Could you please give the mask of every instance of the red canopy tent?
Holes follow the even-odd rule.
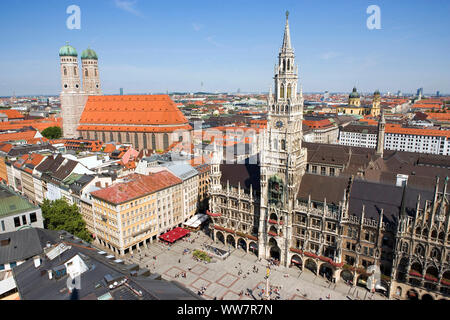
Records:
[[[178,227],[174,229],[161,235],[160,236],[159,238],[170,243],[172,243],[176,241],[190,233],[190,231],[186,229],[179,227]]]

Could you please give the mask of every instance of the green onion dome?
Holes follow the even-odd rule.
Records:
[[[98,57],[95,51],[89,48],[82,52],[81,59],[91,59],[98,60]]]
[[[360,96],[358,92],[357,91],[356,87],[354,87],[352,92],[349,96],[349,98],[360,98]]]
[[[60,49],[59,54],[60,57],[64,56],[68,56],[77,57],[78,55],[76,49],[71,46],[67,44]]]

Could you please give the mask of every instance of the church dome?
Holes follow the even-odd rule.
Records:
[[[97,55],[95,51],[89,48],[82,52],[81,59],[89,59],[98,60],[98,59]]]
[[[379,89],[378,91],[377,89],[374,93],[374,95],[380,95]]]
[[[360,96],[358,92],[357,91],[356,87],[354,87],[352,92],[349,96],[349,98],[360,98]]]
[[[78,55],[76,49],[71,46],[67,44],[60,49],[59,54],[60,57],[64,56],[68,56],[77,57]]]

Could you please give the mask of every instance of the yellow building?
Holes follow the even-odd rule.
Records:
[[[123,182],[114,185],[91,193],[93,201],[93,222],[96,231],[95,238],[97,242],[114,252],[121,255],[131,253],[138,248],[152,242],[159,235],[167,231],[182,222],[182,181],[170,172],[162,171],[147,176],[135,174],[126,177]]]
[[[372,105],[371,113],[370,114],[375,117],[379,116],[381,112],[381,95],[379,91],[377,89],[374,94]]]
[[[341,106],[337,108],[337,113],[341,113],[351,115],[356,115],[363,116],[371,114],[372,109],[373,107],[369,105],[361,105],[361,99],[360,95],[357,91],[356,87],[354,87],[352,92],[349,96],[349,100],[347,105]],[[378,115],[379,113],[379,103],[378,105]],[[382,100],[381,99],[380,96],[378,101]]]

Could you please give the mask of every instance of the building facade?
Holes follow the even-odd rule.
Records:
[[[348,146],[302,143],[302,125],[303,100],[301,94],[296,94],[297,75],[294,71],[294,55],[290,45],[289,24],[286,20],[285,33],[275,77],[275,95],[269,94],[267,131],[263,133],[261,146],[257,164],[249,160],[240,164],[222,164],[222,155],[213,144],[210,178],[210,200],[208,214],[212,220],[210,226],[213,239],[254,254],[261,258],[272,259],[286,267],[295,267],[325,276],[332,281],[347,281],[367,287],[370,291],[381,290],[393,298],[397,289],[399,298],[406,298],[407,285],[415,286],[417,293],[423,298],[424,280],[435,279],[432,299],[449,298],[448,264],[449,218],[447,180],[435,187],[443,192],[431,192],[428,185],[429,175],[435,172],[445,173],[441,160],[428,157],[412,165],[401,159],[412,159],[411,154],[383,150],[380,143],[384,141],[385,123],[382,112],[374,148],[356,148]],[[424,248],[418,250],[423,257],[418,271],[414,274],[422,283],[404,281],[399,285],[397,278],[399,262],[403,256],[399,252],[399,243],[407,239],[412,247],[420,243],[414,240],[415,224],[408,235],[401,232],[405,222],[410,220],[422,225],[418,236]],[[411,169],[409,180],[398,184],[390,182],[391,177],[399,173]],[[410,266],[418,259],[408,251],[401,265]],[[429,223],[425,229],[421,211],[425,207],[425,212],[440,212],[426,216]],[[431,246],[430,238],[440,241],[439,245]],[[435,164],[429,166],[420,164],[430,161]],[[411,274],[408,269],[403,268],[403,274]],[[440,224],[430,225],[436,219]]]
[[[123,181],[106,188],[92,192],[93,220],[92,224],[95,228],[94,238],[97,242],[115,253],[122,255],[133,251],[154,241],[160,235],[176,226],[183,224],[182,180],[167,171],[156,172],[145,176],[136,174],[126,177]]]
[[[78,55],[77,51],[71,46],[67,44],[60,49],[59,54],[60,58],[62,90],[60,95],[61,107],[61,113],[63,120],[63,136],[67,138],[78,138],[79,134],[77,130],[81,116],[89,95],[101,95],[101,90],[98,67],[98,59],[96,53],[91,49],[84,51],[81,56],[82,66],[81,73],[79,68]],[[83,86],[81,83],[81,75],[83,79]]]

